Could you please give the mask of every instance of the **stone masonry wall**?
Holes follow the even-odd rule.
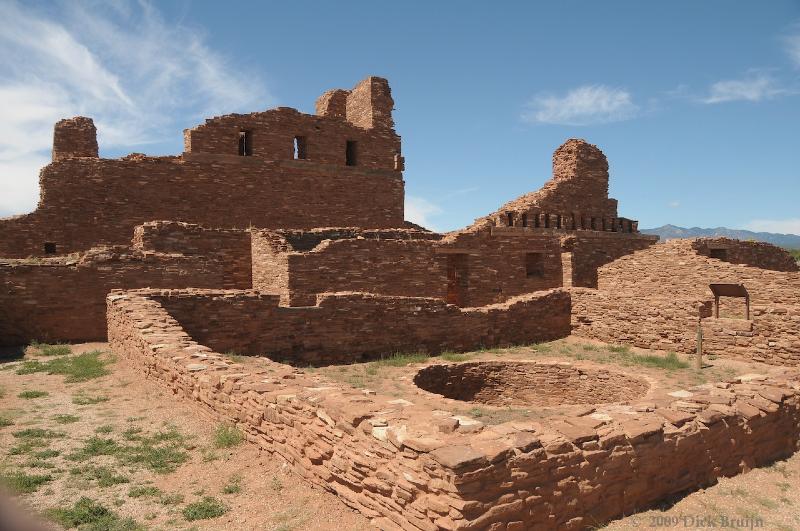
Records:
[[[44,255],[44,242],[54,242],[58,255],[83,250],[100,244],[115,245],[127,244],[134,227],[148,221],[166,219],[222,228],[275,227],[310,227],[340,225],[372,227],[395,227],[403,225],[403,181],[399,172],[372,172],[358,168],[319,165],[302,161],[263,161],[254,157],[233,157],[224,160],[203,162],[176,158],[86,159],[69,159],[53,163],[43,169],[40,176],[42,195],[39,207],[31,214],[0,220],[0,257],[23,257]]]
[[[197,225],[167,221],[155,221],[136,226],[131,247],[137,251],[166,254],[180,254],[186,256],[213,257],[219,261],[224,270],[222,284],[214,287],[229,289],[248,289],[252,286],[251,249],[251,235],[249,230],[221,229],[211,229]]]
[[[341,291],[360,291],[378,294],[446,299],[448,290],[448,259],[454,256],[464,256],[462,271],[464,291],[460,306],[478,306],[502,302],[514,296],[561,286],[563,281],[558,237],[552,235],[500,228],[488,228],[481,231],[453,233],[440,240],[438,235],[413,231],[354,231],[340,229],[325,242],[322,235],[335,229],[292,234],[286,231],[263,231],[254,234],[253,253],[254,288],[268,293],[280,293],[282,303],[297,306],[314,304],[318,293]],[[541,254],[542,268],[537,274],[528,275],[525,256],[530,253]]]
[[[763,242],[747,241],[736,240],[727,238],[702,238],[694,240],[692,247],[701,255],[712,257],[712,250],[724,250],[725,258],[718,258],[731,263],[747,265],[778,271],[799,271],[798,263],[786,250],[771,244]]]
[[[125,245],[134,226],[153,220],[166,219],[224,228],[306,228],[336,226],[381,228],[404,227],[403,159],[400,153],[400,138],[393,129],[391,92],[387,80],[371,76],[357,85],[346,98],[346,116],[307,115],[286,107],[248,114],[234,114],[207,119],[205,123],[184,132],[185,153],[177,157],[150,157],[135,153],[121,159],[98,159],[96,132],[92,119],[80,117],[59,121],[54,128],[53,162],[40,171],[40,201],[35,213],[0,220],[0,257],[13,258],[72,253],[100,245]]]
[[[226,268],[220,261],[207,257],[144,253],[124,248],[99,248],[79,255],[34,261],[12,260],[0,261],[0,338],[0,345],[22,345],[34,340],[53,342],[72,342],[102,340],[106,338],[105,297],[114,288],[159,287],[219,287],[226,283]]]
[[[800,359],[800,273],[775,271],[726,262],[704,256],[696,251],[692,240],[672,240],[623,257],[599,269],[598,292],[573,290],[573,325],[575,334],[611,342],[630,343],[643,347],[691,352],[695,350],[698,319],[702,317],[704,353],[738,357],[782,365],[799,365]],[[713,319],[711,308],[713,296],[709,288],[710,283],[742,283],[751,296],[751,319]],[[721,304],[733,306],[739,302],[743,317],[744,301],[724,298]]]
[[[650,246],[656,243],[658,238],[646,235],[587,231],[582,231],[572,236],[562,237],[562,247],[568,249],[573,253],[572,262],[572,286],[597,287],[597,272],[598,268],[619,258]]]
[[[151,294],[166,298],[184,297],[176,292],[113,292],[108,298],[109,342],[114,353],[125,358],[180,397],[200,403],[223,420],[235,422],[247,435],[248,440],[286,460],[300,476],[338,495],[347,504],[363,513],[379,528],[389,530],[576,530],[598,525],[613,518],[640,510],[668,497],[714,483],[718,477],[734,475],[795,452],[800,428],[799,376],[793,368],[771,379],[754,376],[695,388],[684,398],[634,401],[607,414],[512,422],[491,426],[445,422],[439,411],[328,381],[318,374],[267,361],[258,371],[250,371],[193,340]],[[221,292],[214,297],[231,298],[230,304],[254,295]],[[246,314],[236,325],[247,322]]]
[[[303,366],[352,362],[385,356],[398,352],[437,352],[533,342],[564,337],[569,334],[569,296],[560,291],[543,292],[519,297],[502,304],[467,310],[462,310],[437,299],[383,296],[360,293],[321,294],[313,307],[279,307],[279,296],[248,291],[234,292],[169,291],[151,294],[197,341],[218,351],[257,355],[263,354]]]
[[[546,182],[540,190],[526,194],[504,205],[494,213],[475,222],[479,225],[490,224],[501,226],[521,226],[535,229],[590,230],[630,233],[639,232],[635,222],[617,216],[617,200],[608,197],[609,176],[607,159],[599,148],[580,139],[569,139],[553,153],[553,178]]]
[[[63,119],[56,123],[54,129],[52,156],[53,161],[76,157],[83,157],[98,158],[98,146],[96,138],[96,128],[92,119],[84,117],[75,117],[68,119]]]

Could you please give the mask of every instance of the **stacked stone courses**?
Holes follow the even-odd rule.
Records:
[[[620,216],[617,200],[609,197],[609,163],[600,148],[580,139],[569,139],[553,153],[552,175],[539,190],[518,197],[460,230],[439,234],[404,220],[404,160],[393,117],[394,100],[387,79],[369,76],[350,89],[330,89],[317,98],[314,116],[287,107],[214,117],[184,131],[184,153],[157,158],[135,153],[119,159],[99,158],[95,125],[89,117],[66,118],[55,124],[52,161],[40,173],[41,200],[33,213],[0,220],[0,345],[108,340],[112,350],[180,398],[197,402],[222,421],[235,423],[252,443],[288,462],[301,477],[330,491],[385,530],[467,530],[586,529],[796,452],[800,425],[800,270],[790,254],[772,245],[719,238],[657,242],[658,237],[640,234],[637,221]],[[504,358],[453,363],[431,358],[397,382],[405,399],[327,379],[326,366],[374,361],[400,353],[439,354],[526,345],[573,336],[660,351],[696,352],[701,332],[703,353],[785,367],[670,392],[651,377],[584,360],[572,362]],[[472,406],[507,412],[514,408],[547,408],[544,415],[525,416],[493,425],[461,414]],[[749,299],[724,297],[715,310],[710,284],[732,284]],[[225,352],[262,357],[261,364],[235,363]]]
[[[473,426],[441,428],[436,411],[390,397],[366,393],[278,363],[269,363],[257,371],[249,371],[206,346],[198,344],[182,328],[181,318],[198,318],[168,301],[191,293],[139,291],[109,294],[108,301],[109,338],[112,348],[179,396],[201,403],[221,419],[233,421],[247,433],[248,440],[285,459],[307,480],[331,491],[383,529],[464,530],[582,529],[624,514],[628,514],[665,498],[788,455],[796,449],[800,421],[799,374],[794,369],[777,378],[744,378],[701,388],[681,398],[652,398],[611,415],[588,415],[548,419],[548,423],[516,422],[484,427],[477,436]],[[239,292],[195,292],[194,299],[243,297]]]

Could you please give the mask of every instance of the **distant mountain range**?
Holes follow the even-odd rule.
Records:
[[[711,237],[724,237],[743,240],[752,240],[766,242],[782,247],[792,249],[800,249],[800,235],[759,232],[721,227],[708,229],[695,227],[689,228],[680,227],[668,224],[660,227],[640,230],[643,234],[657,235],[663,240],[682,238]]]

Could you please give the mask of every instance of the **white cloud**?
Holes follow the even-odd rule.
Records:
[[[522,116],[523,120],[528,122],[567,125],[585,125],[620,121],[632,118],[639,112],[638,106],[633,103],[631,95],[628,91],[601,85],[587,85],[571,90],[565,96],[539,95],[531,100]]]
[[[757,73],[738,80],[724,80],[713,84],[710,88],[709,95],[701,101],[705,103],[712,104],[735,101],[747,101],[756,102],[771,98],[788,92],[787,90],[780,87],[775,80],[766,74],[762,73]]]
[[[797,34],[788,36],[784,39],[785,47],[786,51],[793,62],[795,66],[800,67],[800,34]]]
[[[681,204],[680,201],[675,200],[669,202],[668,205],[671,208],[679,208]]]
[[[746,224],[744,228],[756,232],[770,232],[775,233],[800,235],[800,217],[780,220],[756,219]]]
[[[429,229],[436,230],[434,224],[430,219],[430,217],[438,215],[442,213],[442,209],[437,205],[423,198],[416,196],[407,195],[405,199],[405,219]]]
[[[109,4],[70,2],[43,12],[14,1],[0,4],[0,89],[0,216],[31,211],[38,197],[38,169],[49,160],[53,125],[58,119],[84,114],[96,120],[100,149],[133,149],[137,146],[167,141],[180,146],[182,129],[196,125],[207,116],[232,112],[261,110],[274,103],[259,76],[230,64],[228,59],[208,47],[200,30],[164,20],[156,8],[145,1],[122,0]]]

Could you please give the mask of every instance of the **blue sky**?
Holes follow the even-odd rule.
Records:
[[[213,114],[257,111],[281,104],[312,113],[315,98],[328,88],[348,88],[370,73],[389,78],[396,102],[395,119],[406,159],[407,217],[442,231],[462,227],[520,194],[539,188],[550,176],[552,151],[568,137],[581,137],[599,146],[610,159],[612,196],[620,200],[620,215],[640,220],[642,228],[665,224],[715,226],[800,233],[800,1],[549,2],[311,2],[107,2],[20,2],[0,1],[0,178],[0,215],[23,214],[36,206],[38,169],[48,161],[54,121],[80,113],[96,119],[102,156],[116,157],[133,151],[169,155],[182,151],[182,130]]]

